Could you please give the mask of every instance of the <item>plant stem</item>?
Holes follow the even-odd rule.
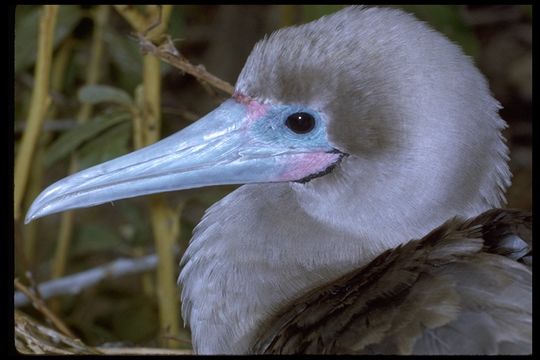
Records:
[[[43,162],[45,147],[49,142],[52,135],[50,131],[46,131],[46,125],[42,129],[41,135],[36,148],[31,168],[31,174],[28,186],[28,195],[26,198],[24,206],[28,208],[33,200],[36,198],[43,189],[42,183],[44,166]],[[74,37],[68,37],[60,46],[55,55],[53,60],[51,73],[50,86],[51,91],[58,93],[62,92],[67,66],[75,44]],[[24,251],[27,262],[30,266],[35,263],[35,250],[36,238],[39,234],[38,229],[41,224],[39,221],[34,221],[23,227],[24,235]],[[47,119],[55,119],[57,107],[53,103],[49,108]]]
[[[120,15],[127,21],[128,21],[132,28],[139,32],[144,31],[147,27],[147,19],[145,15],[140,13],[136,8],[131,5],[114,5],[115,8]]]
[[[175,257],[172,248],[177,240],[180,229],[178,212],[169,208],[161,195],[155,195],[151,197],[150,210],[155,244],[159,259],[157,274],[157,297],[159,308],[161,329],[166,331],[167,335],[175,336],[179,335],[179,305],[178,292],[176,286],[176,276]],[[150,53],[143,56],[143,80],[142,93],[138,87],[135,96],[136,100],[141,110],[140,116],[134,116],[134,136],[135,144],[149,145],[159,140],[161,124],[161,61]],[[153,39],[160,38],[166,29],[172,9],[170,5],[157,6],[153,5],[146,6],[146,15],[142,14],[132,7],[123,5],[116,5],[115,9],[125,18],[138,33],[150,33]],[[166,338],[164,345],[171,347],[177,347],[178,343]]]
[[[38,50],[34,76],[35,82],[29,113],[27,120],[27,131],[24,132],[19,149],[15,164],[15,168],[14,181],[15,185],[14,194],[14,216],[16,220],[20,218],[21,206],[27,188],[28,178],[33,156],[42,127],[44,117],[50,101],[49,92],[49,83],[52,61],[54,32],[58,10],[58,5],[44,5],[40,21],[40,31],[38,37]]]
[[[180,306],[179,293],[176,283],[176,279],[178,259],[176,258],[174,249],[179,238],[180,230],[179,213],[168,206],[162,196],[153,196],[151,202],[151,209],[153,229],[157,252],[159,259],[157,270],[157,278],[158,282],[157,291],[157,296],[159,304],[160,324],[163,332],[170,337],[177,337],[180,332],[179,322],[180,318],[179,310]],[[169,339],[164,339],[162,343],[168,347],[178,347],[179,343]]]
[[[180,227],[178,214],[167,206],[161,195],[157,195],[152,198],[150,207],[156,248],[159,258],[157,273],[157,296],[159,307],[161,329],[169,335],[175,336],[179,335],[179,306],[178,291],[176,285],[176,276],[175,257],[172,249],[178,237]],[[161,124],[161,73],[160,69],[161,63],[159,59],[150,54],[145,54],[143,61],[143,80],[144,116],[143,130],[145,146],[159,140]],[[164,5],[161,10],[155,6],[147,6],[150,18],[157,18],[157,11],[162,10],[161,23],[152,29],[152,33],[158,37],[166,30],[172,6]],[[176,342],[169,340],[163,340],[164,345],[171,347],[178,346]],[[153,25],[149,19],[147,26]]]
[[[110,10],[109,5],[99,5],[94,16],[94,28],[87,76],[86,81],[86,85],[93,85],[98,83],[101,75],[101,68],[100,64],[103,57],[103,45],[104,29]],[[73,228],[73,211],[67,211],[62,214],[57,246],[53,262],[51,276],[53,279],[61,277],[64,275]],[[77,123],[84,124],[90,116],[92,111],[92,104],[83,103],[77,115]],[[72,154],[70,162],[69,173],[74,173],[78,169],[76,154]]]
[[[86,85],[93,85],[99,83],[101,75],[101,62],[103,58],[104,36],[105,26],[109,16],[110,10],[110,5],[99,5],[96,10],[93,17],[94,21],[94,28],[88,70],[86,81]],[[90,116],[92,108],[92,104],[88,103],[83,103],[77,117],[78,122],[82,124],[86,122]]]

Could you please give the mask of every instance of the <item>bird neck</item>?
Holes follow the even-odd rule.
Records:
[[[182,285],[182,310],[184,319],[188,321],[191,327],[193,347],[197,353],[242,353],[249,352],[252,336],[265,318],[274,314],[290,300],[310,288],[335,278],[336,271],[350,267],[351,258],[336,259],[330,254],[328,246],[316,247],[309,245],[309,238],[315,235],[325,237],[327,246],[331,244],[333,234],[322,227],[318,233],[306,233],[306,229],[316,230],[319,224],[299,207],[289,184],[243,186],[210,208],[194,232],[194,236],[182,260],[183,266],[179,280]],[[306,248],[315,251],[305,258]]]
[[[366,192],[355,197],[355,202],[342,197],[351,192],[344,188],[342,192],[328,190],[323,197],[310,187],[320,186],[315,179],[312,184],[272,184],[243,186],[210,208],[196,230],[183,260],[183,267],[179,280],[182,286],[182,317],[190,324],[194,348],[197,353],[248,353],[254,336],[264,320],[276,314],[288,303],[309,290],[334,280],[342,275],[367,263],[383,251],[413,238],[421,236],[454,214],[445,207],[425,209],[410,203],[407,211],[398,207],[370,206],[383,197],[381,193]],[[323,212],[323,208],[332,208],[335,213],[329,215]],[[344,207],[324,205],[335,202],[342,203]],[[359,203],[364,207],[364,212],[355,206]],[[468,212],[482,211],[480,206]]]

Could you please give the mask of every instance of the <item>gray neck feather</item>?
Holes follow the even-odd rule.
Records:
[[[210,208],[196,230],[184,257],[181,275],[183,317],[190,323],[194,349],[199,353],[248,353],[255,331],[262,322],[299,295],[365,264],[383,251],[411,239],[419,238],[449,218],[457,215],[467,217],[504,203],[504,190],[510,183],[507,150],[500,133],[505,124],[497,114],[499,105],[490,95],[485,79],[455,45],[420,22],[399,11],[353,7],[304,26],[280,31],[256,46],[238,80],[236,88],[247,95],[271,102],[298,102],[311,105],[327,114],[331,123],[329,136],[335,147],[349,154],[332,173],[303,184],[271,184],[243,186]],[[313,52],[319,42],[326,45],[316,56],[302,53],[303,48]],[[314,74],[310,62],[315,58],[323,62]],[[284,72],[291,85],[283,86]],[[287,51],[279,51],[283,43],[288,44]],[[305,65],[295,68],[294,60]]]

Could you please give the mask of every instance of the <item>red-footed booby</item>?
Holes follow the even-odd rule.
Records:
[[[504,191],[510,184],[508,151],[501,133],[506,123],[498,116],[499,104],[490,94],[486,80],[457,46],[422,22],[396,9],[351,7],[304,25],[280,29],[256,44],[237,81],[234,96],[194,124],[150,146],[67,177],[44,190],[29,209],[26,221],[69,209],[92,206],[119,199],[160,192],[223,184],[245,184],[211,207],[195,230],[181,264],[182,312],[191,329],[194,351],[200,354],[295,353],[486,354],[524,354],[532,352],[532,298],[530,230],[531,215],[513,210],[494,209],[505,203]]]

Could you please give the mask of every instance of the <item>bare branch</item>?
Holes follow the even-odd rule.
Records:
[[[84,289],[93,286],[106,279],[114,279],[129,275],[153,270],[157,266],[158,258],[156,254],[152,254],[144,257],[132,259],[119,259],[107,264],[82,272],[39,284],[38,287],[40,293],[45,300],[55,296],[69,294],[75,295],[79,293]],[[28,294],[21,290],[21,292],[16,292],[14,298],[15,307],[21,307],[29,304]]]
[[[129,347],[123,348],[104,345],[97,347],[88,346],[80,340],[66,336],[46,326],[41,325],[28,315],[16,310],[15,311],[15,346],[18,351],[25,354],[60,354],[64,355],[73,354],[96,354],[119,355],[187,355],[192,354],[192,351],[187,349],[171,349],[136,347]]]
[[[93,348],[85,345],[79,339],[75,339],[64,335],[46,326],[41,325],[29,316],[19,311],[15,310],[14,316],[15,320],[15,347],[19,352],[27,354],[102,354],[99,350]]]
[[[48,308],[43,300],[39,298],[31,291],[17,280],[15,278],[14,283],[15,287],[22,293],[24,293],[27,297],[31,299],[33,306],[39,311],[48,319],[53,323],[56,328],[66,335],[72,337],[76,337],[63,322]]]
[[[172,44],[170,38],[164,45],[158,46],[142,35],[137,33],[135,35],[142,50],[152,54],[163,61],[195,77],[201,81],[205,82],[222,91],[230,95],[234,94],[234,87],[230,84],[206,71],[202,65],[196,66],[192,64],[180,54]]]
[[[103,353],[109,355],[189,355],[193,353],[191,350],[174,349],[152,348],[118,348],[98,347],[97,349]]]

